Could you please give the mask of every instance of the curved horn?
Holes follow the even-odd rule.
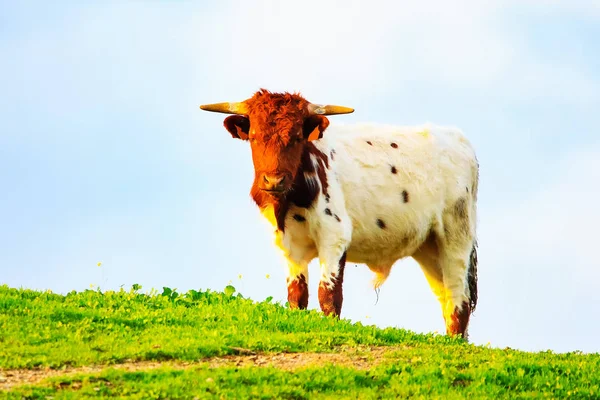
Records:
[[[241,114],[246,115],[248,112],[245,102],[236,102],[232,103],[228,102],[224,102],[222,103],[218,103],[203,105],[200,106],[200,109],[207,111],[214,112],[229,114]]]
[[[308,110],[311,115],[326,115],[345,114],[354,112],[354,109],[348,107],[333,105],[318,105],[309,103]]]

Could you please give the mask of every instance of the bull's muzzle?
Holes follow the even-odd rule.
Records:
[[[283,193],[286,189],[287,184],[289,179],[284,175],[273,175],[263,174],[262,179],[260,179],[259,188],[264,191],[273,194]]]

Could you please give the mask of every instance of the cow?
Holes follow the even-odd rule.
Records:
[[[274,242],[283,254],[287,267],[288,304],[291,309],[306,309],[308,304],[308,264],[318,256],[320,267],[318,298],[321,310],[325,315],[339,318],[342,310],[344,269],[347,262],[365,264],[374,274],[373,286],[377,289],[384,283],[396,261],[410,256],[417,261],[441,306],[447,335],[466,338],[469,319],[477,304],[477,263],[476,208],[479,173],[479,164],[472,145],[459,129],[428,124],[413,127],[370,124],[330,126],[328,115],[353,113],[353,108],[309,103],[300,93],[276,93],[261,88],[245,101],[200,105],[201,110],[231,114],[224,119],[224,126],[233,138],[250,142],[255,177],[249,194],[274,230]]]

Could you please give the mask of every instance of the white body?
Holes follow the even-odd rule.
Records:
[[[422,267],[431,286],[441,303],[445,317],[449,317],[453,310],[468,300],[467,273],[470,254],[475,242],[478,165],[474,150],[459,129],[430,125],[403,127],[372,125],[348,125],[336,126],[332,124],[324,133],[324,138],[311,142],[329,158],[327,177],[329,202],[321,192],[310,208],[291,207],[286,217],[285,232],[275,231],[277,246],[283,251],[289,270],[288,280],[292,280],[303,273],[308,280],[308,262],[319,256],[321,267],[321,281],[331,285],[331,278],[337,275],[340,256],[347,250],[347,262],[366,264],[376,274],[374,283],[377,288],[387,277],[393,264],[401,258],[413,256]],[[276,227],[271,208],[262,211],[266,218]],[[305,177],[317,185],[321,184],[315,175]],[[298,221],[293,218],[295,214],[303,216],[307,221]]]

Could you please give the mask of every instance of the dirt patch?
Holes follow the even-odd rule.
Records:
[[[9,390],[13,387],[36,384],[48,378],[55,377],[64,377],[77,374],[96,374],[108,369],[114,369],[130,371],[151,370],[167,366],[174,369],[184,369],[201,365],[207,365],[211,368],[230,366],[246,367],[247,366],[266,367],[270,366],[285,370],[293,370],[315,365],[324,366],[328,364],[351,367],[357,369],[366,369],[371,368],[384,360],[387,354],[396,351],[407,350],[407,346],[343,348],[334,353],[290,353],[256,354],[250,350],[235,348],[231,349],[239,355],[207,358],[193,362],[171,361],[162,362],[150,361],[127,362],[122,364],[86,366],[82,367],[69,367],[58,370],[48,368],[44,369],[24,369],[6,370],[0,369],[0,390]]]
[[[291,370],[316,365],[323,366],[327,364],[333,364],[339,366],[346,366],[358,369],[368,369],[381,362],[386,354],[394,351],[403,350],[407,348],[406,346],[388,347],[372,347],[361,349],[342,349],[338,352],[334,353],[287,353],[265,354],[257,354],[238,356],[230,356],[218,357],[205,360],[211,367],[218,367],[231,365],[240,366],[271,366],[285,370]]]
[[[16,386],[36,384],[47,378],[56,377],[64,377],[81,373],[86,374],[94,374],[110,368],[121,369],[129,371],[150,370],[158,368],[164,365],[171,365],[176,368],[185,368],[187,363],[166,363],[146,361],[130,362],[121,364],[107,365],[99,365],[79,367],[67,367],[63,369],[52,369],[48,368],[42,369],[24,369],[6,370],[0,369],[0,390],[8,390]],[[187,364],[192,366],[192,363]]]

